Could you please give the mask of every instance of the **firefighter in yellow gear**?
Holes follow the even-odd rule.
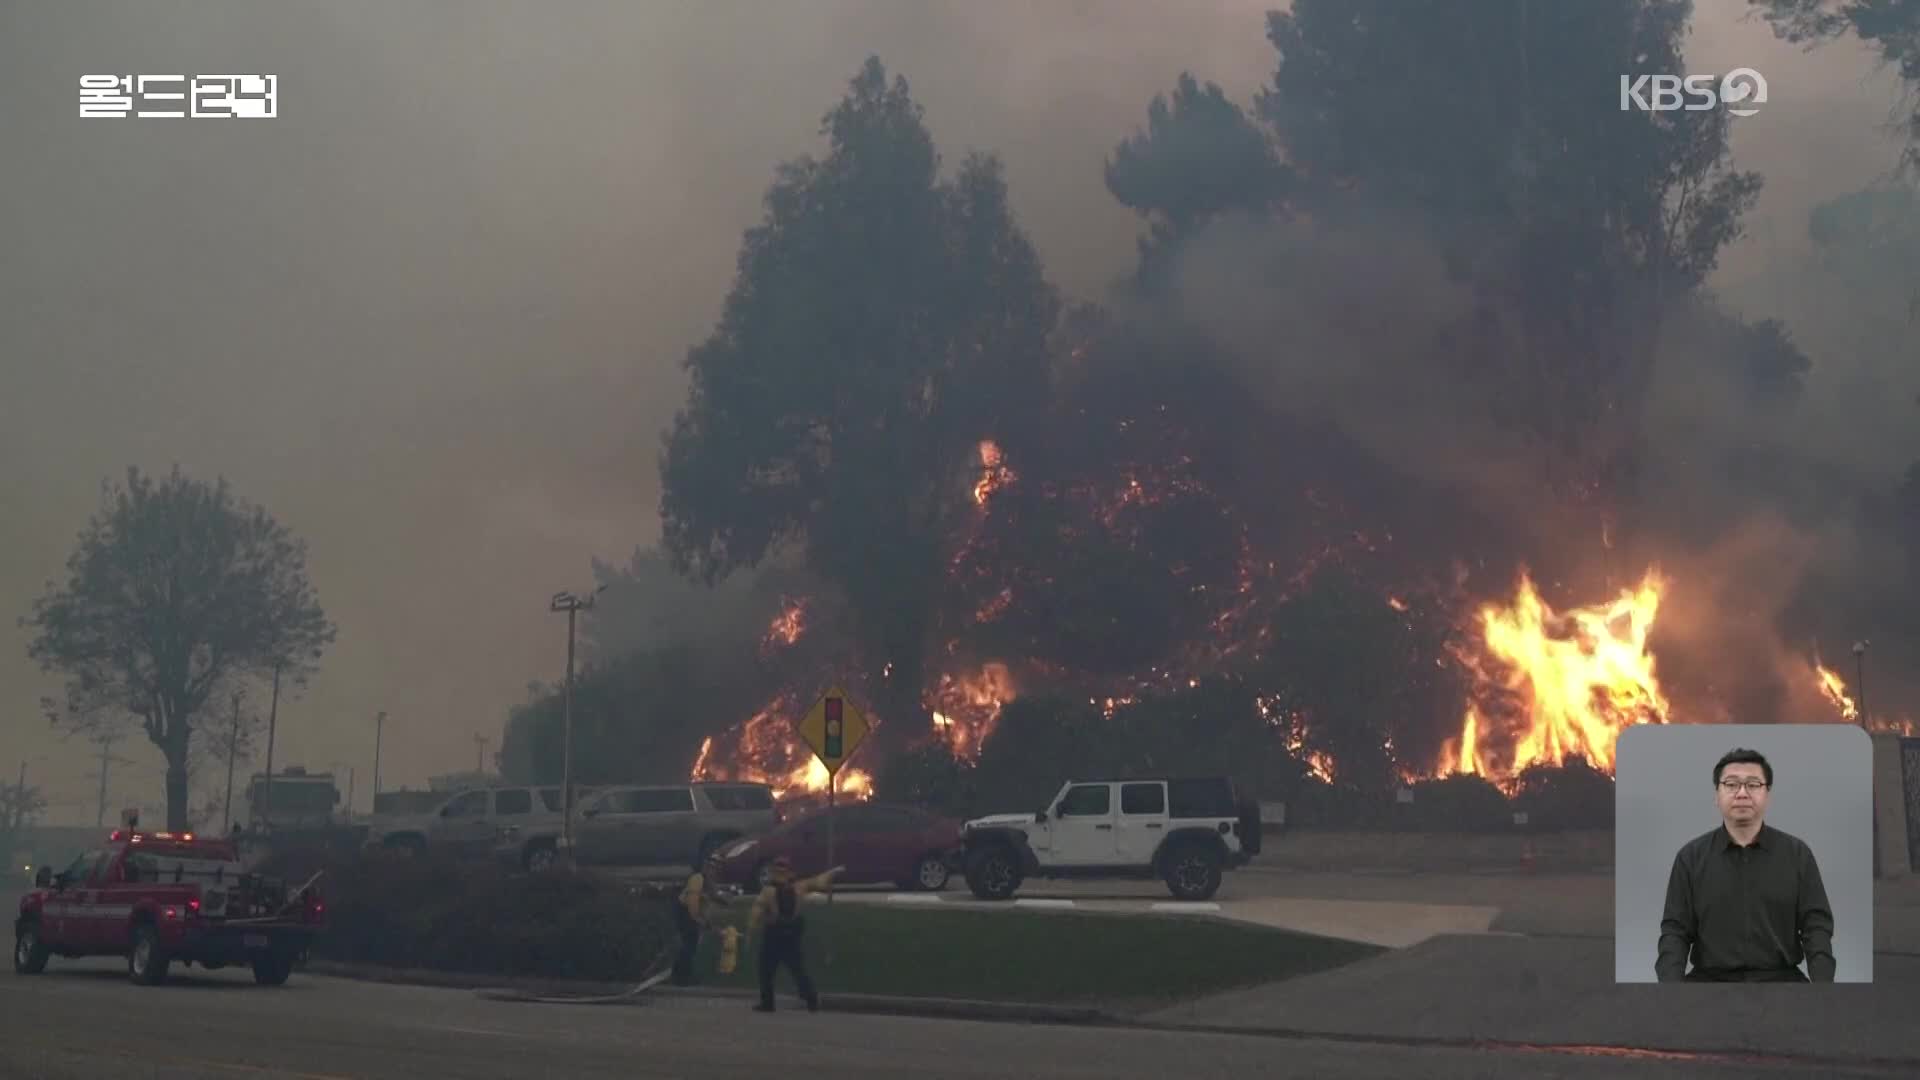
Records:
[[[714,891],[722,864],[716,853],[708,858],[701,869],[689,876],[674,906],[675,923],[680,937],[680,946],[672,971],[674,985],[691,985],[694,981],[693,969],[703,929],[712,929],[711,907],[724,905],[726,901]]]
[[[800,905],[805,896],[827,888],[843,868],[836,867],[814,877],[796,880],[790,860],[783,856],[775,859],[769,868],[768,881],[750,911],[748,923],[749,934],[764,925],[758,961],[760,1000],[754,1011],[774,1012],[774,981],[777,970],[782,964],[792,972],[796,988],[810,1011],[818,1011],[818,994],[806,970],[803,949],[804,918]]]

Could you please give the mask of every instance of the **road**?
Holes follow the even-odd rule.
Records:
[[[1363,1040],[1296,1039],[928,1020],[796,1011],[760,1016],[738,1001],[674,999],[643,1007],[536,1005],[487,1001],[468,993],[297,976],[287,987],[268,991],[228,972],[188,975],[158,990],[133,987],[112,961],[57,962],[40,977],[0,976],[0,1015],[7,1016],[7,1038],[0,1041],[0,1075],[67,1078],[131,1075],[179,1080],[226,1076],[307,1078],[408,1077],[462,1078],[759,1077],[790,1070],[847,1078],[1120,1077],[1219,1076],[1380,1077],[1737,1077],[1806,1075],[1805,1067],[1781,1062],[1735,1061],[1387,1044]],[[1821,1070],[1823,1076],[1888,1076],[1891,1072]]]

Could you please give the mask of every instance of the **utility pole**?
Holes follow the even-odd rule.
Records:
[[[271,820],[273,775],[273,759],[277,719],[277,706],[281,669],[281,663],[277,661],[274,670],[269,726],[269,740],[266,757],[266,768],[262,804],[262,824],[270,828]]]
[[[387,716],[386,711],[379,711],[376,717],[376,743],[374,763],[373,786],[373,796],[377,812],[377,798],[381,791],[380,771],[381,755],[381,750],[384,722]]]
[[[24,811],[26,800],[26,790],[25,780],[27,765],[27,761],[22,759],[19,769],[15,795],[13,820],[11,824],[13,833],[17,834],[24,823]]]
[[[566,676],[563,694],[563,825],[561,844],[562,858],[571,862],[573,855],[574,790],[572,776],[573,741],[571,708],[573,692],[575,657],[576,622],[578,611],[592,609],[597,595],[607,587],[603,583],[584,599],[564,590],[551,598],[550,611],[568,613]]]
[[[232,696],[233,708],[233,715],[229,741],[225,798],[223,814],[223,833],[230,834],[232,830],[231,815],[231,803],[233,788],[233,781],[237,752],[237,746],[241,723],[240,707],[243,695],[242,691],[236,690]]]
[[[96,815],[96,828],[104,828],[104,819],[107,802],[109,782],[109,770],[111,764],[134,764],[129,760],[116,757],[111,754],[111,747],[118,739],[117,733],[110,729],[102,730],[98,740],[101,747],[101,757],[99,769]]]

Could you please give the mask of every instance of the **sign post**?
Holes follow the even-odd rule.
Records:
[[[853,755],[870,730],[866,715],[836,686],[829,690],[809,709],[798,725],[798,733],[829,774],[829,794],[827,824],[828,847],[827,858],[829,868],[835,866],[835,807],[837,799],[837,775],[844,763]],[[828,890],[828,904],[832,905],[834,892],[831,883]]]

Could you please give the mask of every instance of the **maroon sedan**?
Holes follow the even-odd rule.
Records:
[[[817,811],[783,824],[755,838],[738,841],[721,848],[721,881],[730,884],[763,888],[769,863],[778,856],[787,856],[799,876],[817,875],[836,863],[846,868],[838,880],[844,884],[894,883],[904,889],[936,891],[945,888],[960,847],[960,822],[913,807],[870,803],[855,803]],[[832,814],[834,851],[829,863],[827,822]]]

